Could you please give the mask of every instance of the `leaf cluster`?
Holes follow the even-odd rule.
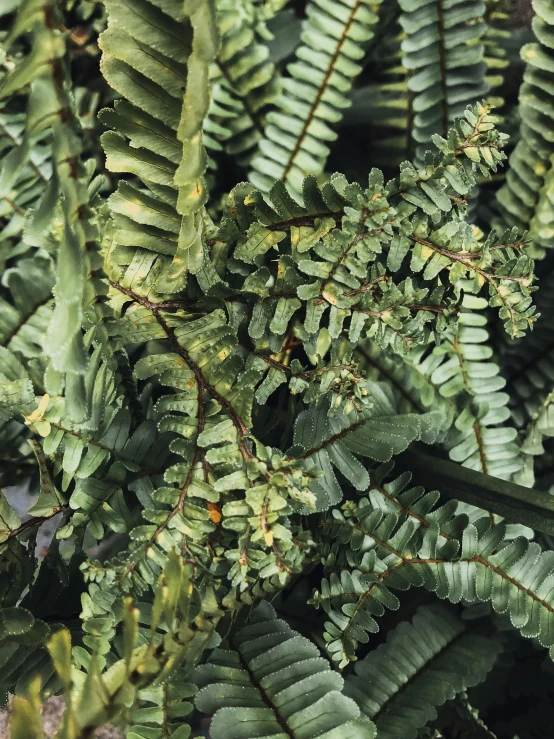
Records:
[[[554,691],[553,397],[551,306],[553,48],[553,1],[534,0],[533,28],[507,34],[511,4],[502,0],[311,0],[303,4],[276,0],[7,0],[0,13],[0,325],[0,697],[11,701],[13,739],[42,739],[41,706],[50,695],[63,694],[66,706],[57,739],[85,739],[106,723],[118,725],[130,739],[186,739],[205,731],[214,739],[415,739],[447,737],[543,736]],[[517,102],[513,90],[521,49],[525,68]],[[522,657],[531,665],[525,686],[515,672]],[[499,720],[497,705],[511,706]]]

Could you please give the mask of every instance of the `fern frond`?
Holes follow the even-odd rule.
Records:
[[[145,453],[154,437],[153,452],[160,454],[169,439],[172,456],[166,464],[163,479],[156,477],[156,468],[125,482],[145,504],[144,523],[131,529],[131,550],[100,570],[94,565],[87,570],[87,577],[103,580],[106,587],[141,590],[152,584],[169,550],[176,546],[208,566],[211,550],[209,541],[219,524],[226,541],[226,564],[222,563],[222,573],[243,590],[248,589],[258,576],[280,582],[301,569],[310,552],[309,540],[300,521],[294,524],[296,543],[284,523],[295,510],[314,507],[313,496],[307,486],[311,478],[304,462],[287,461],[282,454],[247,441],[256,386],[268,369],[266,361],[248,354],[237,342],[236,331],[220,308],[199,318],[189,316],[173,302],[156,304],[114,282],[114,298],[125,311],[116,324],[119,344],[166,340],[173,351],[161,351],[139,359],[134,366],[135,379],[160,393],[155,410],[160,431],[171,436],[155,438],[152,420],[137,429],[143,443],[128,440],[132,448]],[[98,513],[101,522],[106,516],[112,529],[111,511],[96,507],[117,489],[104,475],[103,481],[88,480],[78,484],[75,503],[87,513]],[[124,527],[124,516],[113,516]],[[249,558],[240,555],[246,549]]]
[[[342,492],[334,473],[334,467],[359,491],[365,490],[369,483],[369,475],[357,457],[366,457],[383,462],[404,451],[411,442],[424,438],[431,442],[437,423],[434,413],[422,414],[395,414],[390,392],[385,384],[367,383],[373,407],[361,413],[338,413],[330,417],[327,405],[320,408],[302,411],[295,422],[294,433],[295,453],[314,464],[321,474],[311,486],[318,493],[317,510],[325,510],[342,500]]]
[[[263,135],[267,111],[279,93],[280,83],[274,64],[269,60],[269,48],[258,40],[256,30],[259,24],[259,19],[248,1],[237,4],[231,0],[220,0],[217,4],[217,21],[221,37],[221,48],[212,69],[212,96],[208,115],[204,122],[204,140],[207,148],[214,151],[222,149],[242,166],[247,166],[256,151],[258,143]]]
[[[21,695],[26,693],[33,681],[39,681],[43,695],[48,696],[60,691],[61,684],[48,650],[49,641],[55,636],[59,637],[64,621],[70,622],[79,611],[82,579],[78,570],[82,559],[79,554],[66,561],[60,551],[59,542],[55,538],[38,568],[33,551],[26,551],[19,541],[13,539],[8,543],[17,568],[21,568],[9,598],[3,598],[0,610],[0,621],[5,625],[0,634],[0,664],[2,672],[2,688],[12,693]],[[23,577],[27,582],[26,591],[22,599]]]
[[[261,293],[248,329],[261,351],[279,352],[289,326],[308,343],[325,324],[332,338],[338,337],[349,318],[348,336],[355,344],[362,335],[374,336],[381,345],[406,349],[427,339],[432,329],[439,330],[453,320],[457,306],[456,281],[467,274],[481,284],[487,283],[492,307],[497,305],[511,333],[517,335],[532,318],[528,295],[532,278],[530,260],[518,255],[519,243],[499,243],[493,234],[483,245],[463,219],[466,204],[462,198],[474,184],[477,167],[495,167],[501,156],[497,148],[501,141],[480,130],[488,127],[488,108],[479,106],[452,130],[447,141],[437,139],[441,154],[418,170],[406,162],[399,176],[385,185],[380,171],[371,171],[367,190],[336,176],[319,191],[312,177],[305,180],[303,206],[290,198],[280,182],[271,189],[268,201],[252,188],[242,184],[234,190],[215,244],[223,242],[233,250],[232,258],[246,264],[244,286]],[[279,245],[279,275],[270,291],[265,287],[273,269],[271,250]],[[428,217],[412,218],[415,209],[420,207]],[[305,310],[302,327],[294,328],[296,318]],[[439,275],[448,273],[448,289]],[[316,354],[315,345],[307,343],[309,353]],[[384,279],[387,270],[395,279]]]
[[[484,18],[486,25],[486,29],[482,38],[484,49],[484,60],[487,66],[487,73],[484,80],[488,85],[490,90],[489,101],[498,109],[503,107],[505,102],[501,95],[505,77],[505,71],[509,66],[509,59],[504,43],[510,36],[510,31],[504,27],[514,6],[511,0],[485,0],[486,8]]]
[[[552,327],[551,316],[554,309],[552,293],[552,277],[547,275],[538,294],[537,309],[540,314],[535,330],[510,346],[505,347],[502,355],[510,398],[511,413],[516,427],[520,430],[521,442],[521,449],[525,462],[524,468],[518,475],[516,479],[520,484],[533,485],[536,470],[534,469],[537,456],[544,453],[544,442],[554,434],[552,418],[552,392],[554,379],[551,368],[554,355],[554,332]]]
[[[456,698],[445,706],[444,714],[439,722],[442,727],[448,720],[448,725],[452,727],[455,735],[460,739],[498,739],[497,735],[488,728],[480,716],[478,710],[469,702],[467,692],[462,691]]]
[[[369,380],[387,382],[394,397],[394,406],[400,413],[410,412],[423,413],[433,410],[438,411],[443,421],[442,427],[445,433],[452,425],[458,414],[457,406],[452,398],[441,396],[439,387],[431,381],[432,372],[442,361],[443,357],[425,347],[415,350],[408,355],[390,354],[372,341],[360,342],[355,352],[360,358],[361,366]]]
[[[21,236],[24,226],[24,217],[27,210],[35,205],[43,193],[52,173],[52,144],[49,130],[33,134],[26,126],[26,115],[19,112],[10,113],[7,109],[0,114],[0,151],[2,155],[2,165],[0,169],[0,197],[2,201],[0,215],[3,225],[1,243],[10,242]],[[24,57],[16,57],[18,63],[23,63]]]
[[[432,408],[444,415],[444,429],[450,429],[441,441],[449,453],[451,459],[468,467],[508,480],[522,468],[523,462],[517,442],[517,430],[506,423],[510,417],[508,393],[502,392],[506,383],[500,374],[499,366],[492,359],[492,351],[486,343],[489,337],[486,318],[482,312],[486,305],[486,301],[467,292],[462,302],[458,329],[453,332],[445,332],[440,343],[394,360],[388,360],[368,342],[361,347],[362,367],[367,362],[382,379],[394,378],[396,389],[395,394],[402,403],[408,403],[419,412]]]
[[[529,224],[529,237],[532,241],[534,248],[533,253],[537,256],[542,256],[551,246],[554,235],[554,187],[553,154],[546,163],[546,171],[541,189],[540,189],[533,216]]]
[[[350,93],[351,107],[345,110],[343,125],[340,130],[343,139],[347,137],[353,126],[362,125],[370,128],[367,143],[369,151],[369,160],[372,164],[387,171],[398,166],[407,159],[412,161],[411,119],[413,115],[413,95],[408,88],[408,71],[403,67],[402,60],[401,43],[404,35],[398,21],[399,11],[395,5],[389,9],[385,4],[382,13],[389,11],[389,16],[383,19],[369,56],[367,70],[363,73],[364,80]],[[358,161],[361,169],[366,163]],[[369,79],[369,84],[363,84]]]
[[[195,677],[199,689],[195,702],[198,709],[211,716],[210,733],[214,739],[244,739],[265,736],[332,739],[369,739],[376,737],[374,724],[360,716],[360,710],[354,701],[342,695],[344,681],[338,673],[332,670],[315,645],[294,631],[266,605],[254,611],[248,625],[229,638],[227,644],[213,652],[207,664],[196,668]]]
[[[4,271],[3,281],[6,289],[0,296],[0,345],[27,360],[41,358],[42,338],[48,326],[51,312],[54,275],[52,260],[46,252],[37,252],[31,257],[19,260],[18,265]],[[40,372],[35,372],[35,377],[37,380]]]
[[[137,692],[137,707],[131,712],[130,726],[127,732],[128,739],[149,739],[156,734],[164,739],[172,737],[176,739],[186,739],[190,734],[190,728],[186,722],[193,709],[191,700],[197,691],[196,686],[192,683],[190,670],[180,669],[169,680],[162,685],[154,685],[143,688]]]
[[[85,420],[77,424],[70,419],[65,398],[59,396],[35,395],[37,385],[41,387],[42,377],[37,381],[33,373],[30,377],[17,357],[7,349],[0,348],[0,392],[4,393],[2,412],[5,418],[9,409],[26,431],[37,434],[42,443],[31,439],[32,447],[39,461],[41,488],[47,483],[54,490],[47,465],[52,465],[55,474],[60,475],[61,499],[56,505],[58,510],[69,508],[74,511],[73,526],[87,525],[91,534],[100,540],[104,533],[104,526],[121,533],[127,530],[129,515],[123,490],[136,478],[161,472],[167,455],[167,436],[157,434],[153,421],[145,421],[132,432],[130,413],[119,408],[125,396],[119,394],[114,373],[110,369],[110,364],[101,360],[102,347],[98,347],[91,355],[87,373],[84,377],[86,409]],[[37,526],[52,515],[39,509],[38,503],[29,513]]]
[[[499,643],[479,633],[471,622],[465,621],[443,606],[420,607],[411,623],[402,623],[387,636],[387,642],[368,654],[364,659],[355,663],[355,674],[346,678],[345,693],[356,701],[362,712],[375,722],[379,736],[385,739],[415,739],[420,729],[438,716],[436,709],[468,688],[483,682],[494,663],[500,649]]]
[[[492,353],[485,343],[488,337],[485,317],[476,311],[469,310],[460,316],[461,327],[458,335],[449,337],[436,353],[444,352],[445,360],[433,373],[432,380],[439,388],[441,394],[447,396],[461,396],[460,413],[455,422],[455,426],[446,443],[451,459],[471,468],[479,470],[497,477],[508,479],[522,467],[516,442],[516,430],[505,424],[509,417],[508,395],[501,391],[505,385],[497,364],[490,361]],[[481,298],[465,298],[466,307],[477,309],[485,307]]]
[[[486,95],[489,89],[485,79],[484,49],[482,39],[486,29],[483,19],[485,4],[479,0],[459,0],[447,3],[442,0],[398,0],[403,13],[400,22],[406,34],[406,39],[402,42],[403,66],[409,71],[408,88],[414,94],[413,107],[414,112],[412,134],[417,146],[416,155],[421,162],[435,134],[446,136],[449,127],[455,119],[460,117],[468,104],[473,104]]]
[[[194,0],[185,0],[183,8],[173,6],[173,18],[178,21],[188,20],[193,30],[191,52],[187,62],[187,79],[177,133],[177,139],[182,145],[182,154],[180,163],[175,173],[174,182],[178,189],[177,212],[184,217],[180,236],[185,240],[186,248],[190,249],[191,244],[187,243],[190,238],[188,231],[193,231],[198,219],[193,217],[207,201],[207,194],[205,190],[204,175],[206,166],[204,145],[202,139],[203,122],[208,111],[210,96],[209,75],[210,65],[216,57],[220,43],[215,14],[215,0],[199,3]]]
[[[541,552],[540,546],[521,537],[505,542],[506,528],[504,523],[493,526],[486,515],[468,524],[466,516],[455,516],[457,502],[451,501],[433,511],[439,497],[438,493],[425,494],[423,488],[405,489],[411,475],[404,474],[388,487],[379,483],[372,485],[369,496],[358,503],[348,502],[328,516],[322,532],[342,542],[342,549],[330,545],[323,563],[330,576],[322,581],[321,591],[314,593],[313,604],[324,609],[330,620],[326,622],[326,642],[332,658],[344,664],[354,658],[357,644],[368,640],[368,634],[379,630],[376,620],[387,608],[396,609],[400,603],[394,591],[421,586],[452,602],[490,602],[497,613],[509,612],[512,623],[524,637],[538,638],[542,645],[552,650],[554,643],[554,561],[551,551]]]
[[[5,704],[6,693],[10,690],[19,693],[25,692],[30,680],[29,670],[33,669],[36,678],[49,687],[57,687],[53,668],[45,648],[48,639],[57,628],[52,628],[41,620],[34,618],[30,611],[25,608],[11,606],[0,610],[2,625],[2,630],[0,634],[0,664],[2,668],[2,704]]]
[[[552,40],[553,10],[551,0],[533,0],[534,11],[533,26],[536,41],[524,46],[520,52],[526,64],[523,83],[520,90],[519,113],[521,118],[520,139],[510,157],[506,183],[498,192],[497,197],[501,217],[504,223],[522,230],[530,229],[533,246],[533,256],[543,256],[551,241],[552,207],[548,196],[552,188],[551,165],[551,157],[554,152],[554,143],[549,132],[553,115],[551,97],[554,64],[554,44]]]
[[[378,4],[363,0],[342,0],[332,3],[327,0],[312,0],[307,7],[307,18],[304,22],[301,37],[302,43],[296,54],[296,61],[288,66],[290,77],[282,78],[282,93],[277,99],[278,110],[269,112],[264,137],[259,144],[260,154],[252,160],[250,179],[261,192],[268,192],[276,179],[283,181],[295,196],[301,195],[304,177],[322,174],[330,149],[328,144],[337,138],[331,126],[342,118],[342,110],[349,105],[348,96],[354,79],[361,71],[360,61],[364,54],[364,44],[372,38],[378,18],[376,12]]]
[[[88,359],[83,339],[84,306],[88,297],[85,283],[90,267],[86,244],[98,241],[97,224],[90,208],[87,171],[80,158],[82,147],[79,138],[78,125],[66,84],[67,75],[64,59],[66,48],[63,35],[54,25],[55,10],[47,2],[41,10],[29,2],[21,5],[11,35],[6,42],[7,49],[25,32],[34,29],[35,41],[31,52],[4,81],[0,89],[1,98],[12,94],[28,83],[34,82],[29,99],[26,130],[29,137],[51,129],[53,142],[53,161],[54,175],[50,182],[49,192],[44,193],[46,209],[52,210],[52,204],[59,196],[64,220],[63,232],[58,238],[57,272],[55,290],[55,305],[44,345],[54,370],[65,375],[66,383],[74,391],[70,394],[71,414],[77,420],[84,418],[83,399],[84,392],[83,375],[87,370]],[[54,215],[50,212],[48,222]]]
[[[107,167],[113,171],[130,173],[139,178],[147,190],[122,182],[110,201],[115,227],[115,240],[123,259],[130,248],[152,250],[149,262],[157,292],[175,292],[185,287],[187,272],[199,271],[204,258],[200,235],[204,225],[200,209],[208,199],[204,177],[206,158],[200,129],[209,105],[208,77],[209,65],[217,52],[217,36],[211,3],[182,7],[178,4],[142,1],[137,3],[108,3],[108,29],[100,36],[103,74],[112,87],[126,99],[115,102],[115,110],[102,111],[101,119],[117,131],[105,134],[102,140],[107,156]]]
[[[488,509],[491,522],[495,523],[490,513],[494,513],[516,523],[506,525],[506,538],[511,539],[521,535],[532,540],[534,530],[543,532],[551,536],[554,531],[554,503],[548,493],[530,489],[513,482],[506,482],[477,471],[466,469],[455,463],[421,451],[415,454],[408,449],[400,461],[401,466],[412,471],[416,479],[423,482],[423,477],[430,469],[434,471],[437,483],[443,493],[447,496],[471,505],[469,509],[460,504],[458,511],[467,513],[472,522],[483,516],[483,508]]]

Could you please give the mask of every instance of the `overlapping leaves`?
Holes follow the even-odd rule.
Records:
[[[207,664],[196,669],[195,677],[199,690],[196,699],[197,708],[212,716],[210,731],[214,739],[239,739],[245,735],[249,737],[289,736],[301,739],[316,737],[324,739],[369,739],[375,736],[375,726],[362,716],[356,703],[342,694],[343,679],[320,654],[316,646],[293,630],[283,620],[278,620],[270,607],[266,606],[254,612],[247,627],[234,634],[230,642],[215,650]]]
[[[376,618],[382,616],[386,609],[398,609],[399,601],[394,591],[403,591],[415,586],[422,586],[453,602],[490,602],[497,613],[509,613],[512,622],[526,638],[537,638],[542,645],[551,649],[554,644],[553,598],[554,594],[554,558],[551,551],[541,552],[539,545],[521,537],[506,542],[506,524],[492,525],[488,515],[469,523],[465,514],[456,515],[456,500],[435,508],[439,493],[427,493],[421,488],[407,488],[409,474],[383,486],[381,472],[372,484],[369,495],[358,503],[348,502],[328,516],[325,532],[335,538],[337,543],[328,545],[328,552],[323,561],[329,575],[322,581],[321,590],[314,594],[313,602],[324,609],[330,620],[326,624],[326,638],[332,657],[343,664],[354,658],[357,644],[368,641],[368,634],[379,630]]]

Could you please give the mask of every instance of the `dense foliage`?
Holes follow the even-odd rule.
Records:
[[[12,739],[42,738],[40,706],[50,696],[62,692],[67,704],[58,739],[85,739],[106,722],[119,725],[130,739],[209,737],[213,739],[417,739],[552,736],[554,686],[554,327],[554,0],[534,0],[532,25],[521,2],[497,0],[3,0],[0,69],[0,690],[4,705],[12,693]]]

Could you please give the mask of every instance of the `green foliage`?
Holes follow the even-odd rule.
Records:
[[[397,7],[385,4],[382,8],[383,20],[381,21],[382,33],[376,35],[374,42],[368,52],[366,72],[361,76],[360,84],[351,93],[352,106],[345,111],[345,123],[351,125],[374,126],[380,134],[374,142],[372,134],[368,136],[372,163],[388,172],[390,167],[396,167],[406,159],[412,159],[411,152],[413,144],[411,131],[412,97],[407,88],[408,72],[403,65],[401,48],[403,33],[398,21],[399,13]]]
[[[453,603],[490,601],[494,610],[500,613],[509,612],[512,623],[526,637],[537,637],[543,646],[551,647],[554,643],[554,622],[552,618],[552,552],[540,552],[540,547],[521,536],[506,542],[506,524],[492,524],[489,516],[482,516],[469,524],[467,513],[457,514],[455,500],[437,508],[438,492],[427,493],[420,487],[406,489],[410,479],[409,472],[389,483],[382,483],[387,469],[377,469],[368,495],[358,502],[348,501],[328,515],[322,528],[324,545],[323,565],[328,576],[323,579],[320,591],[315,591],[313,603],[324,610],[330,619],[325,625],[327,646],[333,657],[343,665],[355,657],[356,646],[379,628],[375,618],[383,615],[386,608],[397,609],[400,601],[394,591],[404,591],[420,585]]]
[[[506,383],[496,363],[491,361],[492,351],[488,343],[487,319],[483,312],[486,307],[485,299],[471,294],[469,289],[462,301],[457,330],[444,332],[440,342],[391,361],[385,352],[377,350],[371,345],[359,347],[362,359],[379,378],[394,376],[397,402],[408,401],[411,410],[424,411],[430,408],[441,413],[445,432],[440,440],[452,460],[474,469],[506,479],[519,472],[523,466],[523,459],[516,440],[517,430],[505,421],[509,420],[508,394],[502,391]]]
[[[346,693],[356,701],[365,715],[375,719],[379,737],[394,739],[416,737],[420,728],[437,717],[436,708],[468,688],[483,682],[498,655],[500,645],[477,631],[472,624],[464,621],[442,606],[420,608],[411,623],[402,623],[390,633],[386,644],[380,646],[355,666],[355,675],[347,678]]]
[[[485,12],[485,4],[479,0],[456,0],[452,3],[441,0],[398,0],[402,13],[400,21],[406,37],[402,43],[403,65],[409,73],[408,88],[413,97],[412,104],[413,117],[412,136],[417,145],[416,156],[421,159],[432,140],[433,134],[446,135],[452,122],[461,116],[467,105],[483,98],[489,89],[485,79],[484,47],[482,39],[486,26],[482,18]]]
[[[522,47],[521,55],[526,64],[524,80],[520,90],[519,114],[521,118],[520,139],[510,158],[510,165],[505,186],[498,192],[498,203],[503,222],[521,229],[529,229],[533,244],[533,256],[541,257],[552,241],[552,210],[551,193],[552,189],[551,156],[554,151],[549,131],[552,114],[551,100],[554,51],[554,42],[552,38],[552,27],[554,23],[554,11],[550,0],[534,0],[533,32],[536,40]]]
[[[268,41],[268,32],[265,24],[260,28],[259,9],[248,2],[235,3],[230,0],[220,0],[216,5],[221,36],[221,47],[211,71],[212,87],[209,114],[204,123],[204,140],[207,147],[215,153],[222,150],[242,166],[247,166],[263,134],[266,115],[270,105],[275,101],[280,90],[280,82],[275,66],[269,59],[270,52],[264,41]]]
[[[199,710],[213,716],[209,731],[214,739],[239,739],[245,736],[294,736],[300,739],[317,736],[326,739],[371,739],[376,736],[374,724],[360,717],[360,710],[355,702],[342,694],[343,678],[329,667],[329,663],[321,657],[316,646],[293,630],[267,607],[253,612],[248,625],[236,633],[230,642],[215,650],[206,664],[197,668],[194,677],[199,689],[195,702]]]
[[[541,457],[545,452],[545,442],[554,435],[554,429],[552,415],[552,403],[554,399],[551,392],[551,360],[553,344],[552,327],[549,318],[552,307],[551,286],[551,278],[547,276],[545,284],[546,290],[542,290],[537,300],[540,316],[535,330],[511,347],[506,347],[505,360],[506,374],[510,391],[512,416],[521,433],[521,447],[525,464],[517,478],[522,484],[533,485],[540,472],[537,468]]]
[[[28,698],[16,697],[13,708],[12,733],[15,739],[28,735],[29,727],[36,727],[34,736],[42,736],[40,714],[41,667],[54,682],[53,688],[65,688],[66,709],[56,737],[60,739],[77,739],[88,735],[114,717],[123,714],[130,728],[128,736],[137,737],[163,736],[181,739],[190,735],[190,726],[180,720],[192,711],[192,704],[185,699],[194,695],[195,687],[187,681],[191,665],[213,637],[213,626],[221,615],[214,603],[205,600],[200,610],[195,602],[189,569],[174,551],[169,556],[164,570],[155,586],[153,602],[148,609],[150,618],[141,638],[142,612],[128,599],[123,600],[111,617],[112,629],[119,624],[121,629],[116,648],[117,658],[108,666],[98,649],[92,653],[79,646],[72,647],[70,631],[63,627],[50,636],[48,625],[33,618],[29,612],[21,608],[4,610],[3,637],[10,636],[10,644],[33,645],[41,640],[40,661],[34,660]],[[143,708],[130,710],[137,700],[145,704]]]
[[[487,73],[485,80],[490,89],[491,93],[496,90],[500,93],[502,89],[510,63],[508,52],[505,46],[510,37],[510,31],[505,27],[513,7],[511,0],[488,0],[485,4],[485,17],[486,27],[482,38],[484,47],[484,60],[487,66]],[[488,99],[498,107],[502,107],[505,101],[500,95],[495,98],[493,93]]]
[[[276,110],[269,113],[263,139],[259,143],[259,154],[252,162],[251,182],[263,192],[268,192],[276,179],[287,183],[295,195],[301,194],[305,176],[322,174],[330,150],[328,145],[337,137],[330,125],[340,121],[343,109],[348,106],[348,94],[354,80],[361,70],[360,62],[364,54],[364,46],[373,37],[378,19],[377,12],[381,3],[367,0],[342,0],[332,3],[327,0],[311,0],[308,5],[301,35],[301,44],[296,52],[295,61],[288,66],[290,76],[282,79],[282,92],[276,100]]]
[[[0,154],[0,662],[0,697],[12,701],[13,739],[43,737],[40,708],[49,695],[63,694],[66,706],[57,739],[85,739],[106,722],[119,726],[130,739],[212,737],[324,739],[525,736],[532,703],[520,708],[509,698],[518,654],[536,654],[537,733],[554,694],[550,659],[554,653],[553,459],[550,223],[552,178],[549,115],[552,2],[536,0],[532,42],[521,51],[527,64],[518,106],[511,83],[517,41],[508,40],[509,3],[449,0],[381,2],[253,0],[10,0],[0,8]],[[507,159],[502,119],[511,130],[520,115],[520,139]],[[510,704],[509,716],[495,718],[496,700]],[[534,256],[543,256],[536,286]]]

